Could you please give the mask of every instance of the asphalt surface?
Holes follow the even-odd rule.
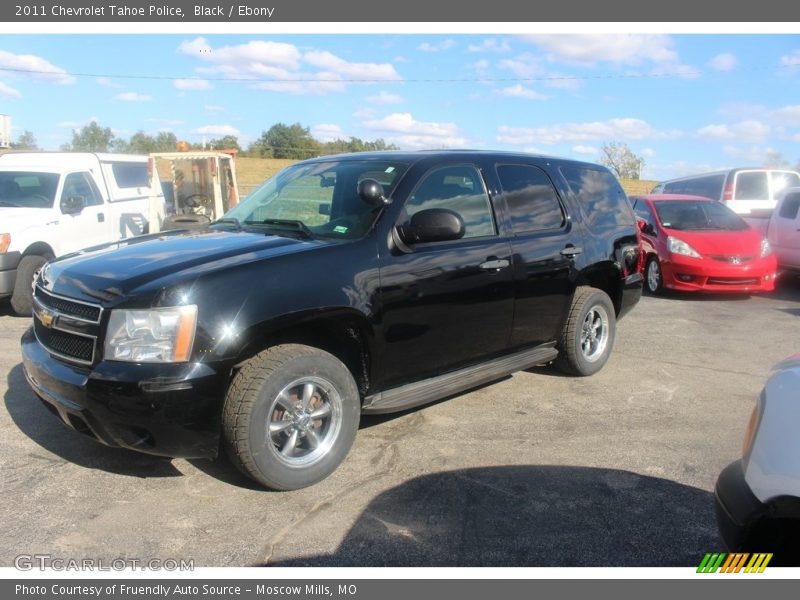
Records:
[[[616,348],[605,369],[591,378],[566,378],[544,367],[520,373],[483,388],[401,415],[364,418],[355,445],[345,462],[332,477],[306,490],[278,493],[259,490],[225,461],[166,460],[102,446],[67,429],[40,405],[24,380],[17,341],[30,320],[13,317],[7,304],[0,304],[0,437],[0,489],[0,566],[12,566],[18,555],[47,554],[65,559],[192,559],[195,566],[298,565],[417,566],[696,566],[707,551],[724,550],[713,517],[712,489],[720,469],[739,456],[744,428],[756,397],[775,363],[799,350],[800,280],[784,280],[775,294],[753,297],[648,296],[619,324]]]

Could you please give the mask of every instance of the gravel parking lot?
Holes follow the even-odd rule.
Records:
[[[66,559],[192,559],[195,566],[298,565],[696,566],[706,551],[722,550],[713,515],[712,490],[718,471],[739,455],[743,431],[753,403],[773,364],[799,350],[797,325],[800,314],[800,280],[788,279],[771,295],[759,297],[647,297],[620,323],[616,348],[604,371],[588,379],[567,378],[544,368],[518,374],[472,392],[400,415],[364,418],[356,443],[344,464],[331,478],[309,489],[281,494],[259,490],[226,462],[165,460],[102,446],[66,429],[38,402],[24,380],[17,341],[30,321],[11,316],[7,304],[0,304],[0,393],[5,403],[0,415],[0,476],[4,501],[0,509],[0,566],[13,566],[16,555],[45,554]]]

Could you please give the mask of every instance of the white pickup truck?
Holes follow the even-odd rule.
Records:
[[[30,315],[32,302],[32,280],[45,262],[54,257],[92,246],[148,232],[148,217],[154,193],[163,202],[162,191],[152,189],[147,156],[108,154],[54,152],[50,153],[10,153],[0,156],[0,298],[10,298],[13,310],[19,315]]]

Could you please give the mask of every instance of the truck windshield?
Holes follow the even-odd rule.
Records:
[[[674,201],[658,201],[654,202],[657,214],[664,227],[679,230],[744,230],[748,228],[747,223],[725,205],[715,201],[705,201],[678,200]]]
[[[53,206],[59,175],[50,173],[8,171],[0,171],[0,207],[50,208]]]
[[[362,236],[371,228],[380,210],[361,199],[357,192],[359,182],[365,179],[375,179],[383,185],[385,196],[390,196],[395,186],[408,168],[408,164],[382,159],[338,160],[301,163],[288,167],[266,181],[242,202],[224,215],[222,219],[236,219],[245,228],[261,228],[274,232],[314,237],[329,237],[345,239],[356,239]]]

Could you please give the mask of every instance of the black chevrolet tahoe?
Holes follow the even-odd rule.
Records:
[[[323,157],[296,163],[269,179],[221,219],[207,227],[148,235],[86,250],[49,262],[35,282],[33,326],[21,338],[25,377],[37,395],[68,426],[103,443],[168,457],[215,457],[222,447],[244,473],[269,488],[285,490],[306,487],[328,476],[344,460],[356,435],[361,414],[399,411],[461,392],[529,367],[551,363],[572,375],[592,375],[605,365],[614,344],[616,322],[639,301],[642,286],[639,233],[627,197],[608,169],[592,164],[526,154],[479,151],[365,153]]]

